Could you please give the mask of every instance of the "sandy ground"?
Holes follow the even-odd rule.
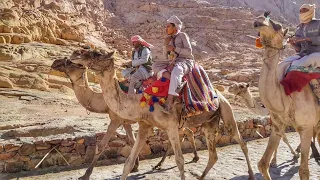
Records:
[[[231,145],[229,146],[218,148],[218,155],[219,159],[206,178],[208,180],[220,180],[224,179],[233,180],[247,180],[247,166],[241,151],[239,145]],[[74,180],[83,175],[86,169],[84,168],[73,170],[69,170],[65,168],[49,168],[31,172],[22,172],[15,174],[4,174],[2,179],[36,180]],[[179,173],[178,169],[175,165],[174,157],[172,157],[163,164],[162,170],[156,171],[152,171],[152,168],[161,158],[150,159],[141,161],[140,165],[139,172],[130,174],[129,178],[130,180],[141,179],[158,180],[179,179]],[[288,179],[298,180],[299,161],[292,160],[292,156],[289,150],[285,144],[281,141],[278,153],[278,167],[270,169],[272,179],[279,180],[290,180]],[[267,144],[268,138],[248,142],[250,157],[254,173],[257,180],[261,180],[263,179],[257,168],[257,163],[262,156]],[[91,179],[96,180],[114,180],[119,179],[122,173],[123,164],[116,165],[95,167]],[[199,151],[200,159],[198,163],[187,163],[185,166],[186,179],[197,179],[205,168],[207,162],[208,152],[206,151]],[[310,174],[310,180],[320,180],[320,167],[312,158],[309,162]],[[295,133],[291,133],[287,135],[290,142],[295,148],[299,143],[299,136]],[[184,154],[185,162],[191,161],[193,154]]]

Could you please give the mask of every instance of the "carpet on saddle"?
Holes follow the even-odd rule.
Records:
[[[296,91],[301,92],[302,88],[309,83],[312,79],[316,79],[320,78],[320,69],[316,68],[309,67],[293,66],[287,70],[287,73],[285,77],[281,82],[279,83],[283,85],[286,95],[290,95],[292,93]]]
[[[212,85],[208,76],[202,66],[196,64],[192,71],[185,76],[185,78],[187,82],[181,94],[185,109],[184,109],[187,116],[190,115],[194,114],[198,114],[198,112],[205,112],[216,111],[218,108],[219,103],[218,105],[217,95],[215,90]]]

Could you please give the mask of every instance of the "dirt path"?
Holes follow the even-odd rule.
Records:
[[[209,173],[206,179],[223,180],[221,179],[239,180],[243,180],[247,179],[247,170],[244,158],[238,145],[232,145],[230,146],[218,148],[218,154],[219,160]],[[128,179],[143,179],[158,180],[179,179],[178,174],[178,169],[175,165],[174,156],[165,162],[162,170],[158,171],[151,171],[152,167],[160,160],[160,158],[144,160],[140,164],[139,172],[131,174]],[[84,174],[85,168],[81,169],[75,170],[64,170],[44,169],[39,171],[29,172],[23,172],[15,174],[6,175],[3,179],[17,179],[19,176],[19,180],[72,180],[77,178]],[[271,168],[271,172],[272,178],[278,180],[299,179],[298,175],[299,163],[292,160],[292,156],[289,150],[285,144],[281,141],[278,153],[278,168]],[[123,164],[117,165],[96,167],[91,177],[92,180],[118,180],[122,172]],[[256,166],[257,162],[261,157],[267,144],[267,138],[259,140],[248,142],[250,156],[257,180],[263,179],[262,178]],[[185,165],[186,177],[188,179],[196,179],[200,176],[206,165],[208,151],[199,151],[200,161],[201,162],[188,164]],[[309,162],[310,174],[310,180],[320,180],[320,168],[312,158]],[[298,134],[294,133],[290,133],[288,136],[290,142],[295,148],[299,142]],[[184,156],[186,163],[192,159],[192,154],[185,154]]]

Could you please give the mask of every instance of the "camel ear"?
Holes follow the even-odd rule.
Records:
[[[284,31],[284,35],[283,36],[285,37],[289,31],[289,28],[286,28]]]
[[[272,26],[275,31],[278,31],[282,29],[282,27],[279,23],[275,23],[274,21],[270,19],[271,20],[269,20]]]

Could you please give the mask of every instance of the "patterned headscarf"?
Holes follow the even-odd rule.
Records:
[[[315,4],[304,4],[299,8],[301,9],[305,8],[309,10],[308,12],[302,13],[299,14],[299,18],[301,23],[308,23],[313,19],[315,18],[315,8],[316,8]]]
[[[149,47],[147,48],[151,48],[155,47],[151,44],[150,44],[143,39],[138,35],[135,35],[131,37],[131,41],[134,42],[139,42],[144,46]]]

